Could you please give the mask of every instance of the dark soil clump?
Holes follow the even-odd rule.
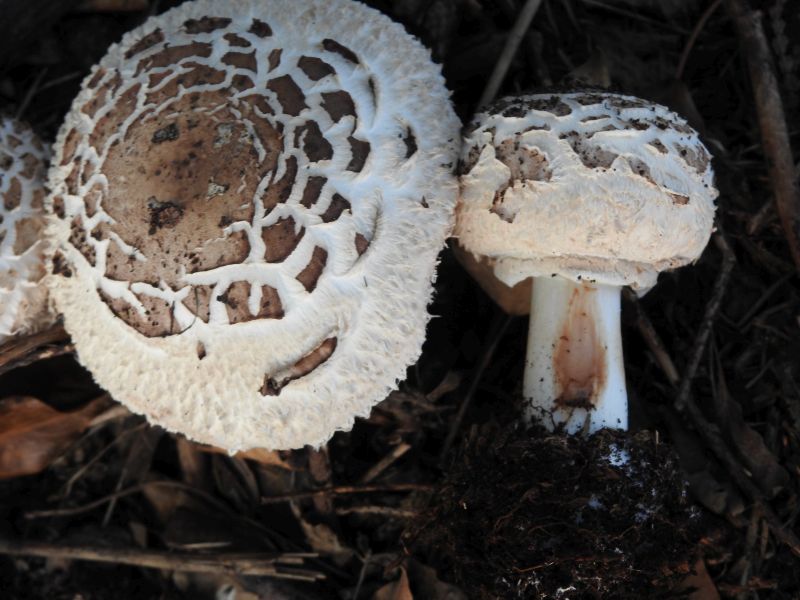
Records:
[[[497,426],[486,426],[471,435],[427,514],[406,537],[415,550],[429,554],[433,562],[447,558],[440,571],[465,589],[473,590],[476,598],[540,598],[545,599],[682,597],[673,591],[690,572],[698,539],[710,524],[690,499],[672,449],[648,432],[633,434],[604,430],[589,438],[518,427],[505,433]]]

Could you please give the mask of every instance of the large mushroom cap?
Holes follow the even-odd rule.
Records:
[[[12,335],[32,332],[51,323],[53,319],[47,311],[46,291],[40,280],[46,275],[43,204],[45,193],[44,181],[48,151],[31,129],[18,121],[0,115],[0,343]]]
[[[713,225],[715,191],[709,154],[686,121],[666,108],[634,97],[606,93],[589,92],[564,94],[543,94],[504,99],[476,117],[462,149],[461,195],[455,233],[464,249],[493,261],[496,276],[510,287],[531,276],[558,274],[573,280],[583,279],[605,284],[650,288],[661,270],[677,267],[697,258],[708,241]]]
[[[51,176],[52,233],[58,242],[53,294],[83,363],[113,396],[154,422],[198,440],[234,450],[252,447],[289,448],[320,444],[383,399],[418,356],[423,341],[436,258],[450,227],[457,192],[452,171],[457,157],[458,127],[441,75],[424,48],[383,15],[351,0],[242,0],[226,2],[201,0],[181,5],[126,35],[88,76],[59,135]]]

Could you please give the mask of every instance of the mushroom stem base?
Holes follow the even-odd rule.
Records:
[[[523,393],[527,403],[526,416],[539,421],[550,430],[561,426],[570,434],[586,431],[593,433],[603,427],[627,430],[627,400],[620,330],[620,287],[576,282],[556,276],[535,278],[533,286]]]

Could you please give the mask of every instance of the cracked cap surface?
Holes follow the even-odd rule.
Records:
[[[441,76],[428,51],[380,13],[350,0],[296,2],[291,0],[186,3],[144,24],[113,47],[87,79],[60,133],[50,174],[50,234],[58,242],[53,294],[82,361],[113,396],[152,421],[200,441],[235,450],[252,447],[289,448],[321,444],[385,397],[421,352],[437,254],[452,225],[459,126]]]
[[[640,290],[651,288],[661,270],[681,266],[699,257],[713,229],[715,190],[710,156],[694,130],[681,117],[662,106],[630,96],[593,92],[562,94],[541,94],[502,99],[476,118],[463,142],[460,170],[461,193],[454,236],[468,252],[491,259],[496,276],[510,287],[529,277],[559,275],[575,280],[585,280],[612,285],[628,285]]]

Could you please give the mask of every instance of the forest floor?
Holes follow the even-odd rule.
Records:
[[[800,12],[791,0],[543,0],[502,82],[501,95],[590,82],[662,103],[689,119],[713,154],[719,195],[716,233],[698,263],[661,276],[658,286],[641,298],[623,296],[623,334],[632,431],[577,439],[522,426],[518,415],[528,318],[507,316],[488,299],[446,248],[442,254],[426,345],[405,382],[363,420],[319,450],[259,451],[229,456],[150,426],[105,395],[76,361],[63,329],[54,329],[0,348],[0,596],[5,599],[268,599],[454,600],[464,598],[689,598],[800,599],[800,265],[798,167],[782,170],[774,152],[787,137],[800,157]],[[29,122],[44,140],[52,141],[83,79],[112,43],[147,18],[180,3],[176,0],[117,0],[53,3],[0,0],[0,8],[25,13],[24,23],[0,28],[0,109]],[[405,25],[440,61],[458,113],[465,122],[471,117],[524,2],[516,0],[375,0],[366,2]],[[768,100],[773,89],[781,96],[783,115]],[[760,34],[768,52],[759,54]]]

